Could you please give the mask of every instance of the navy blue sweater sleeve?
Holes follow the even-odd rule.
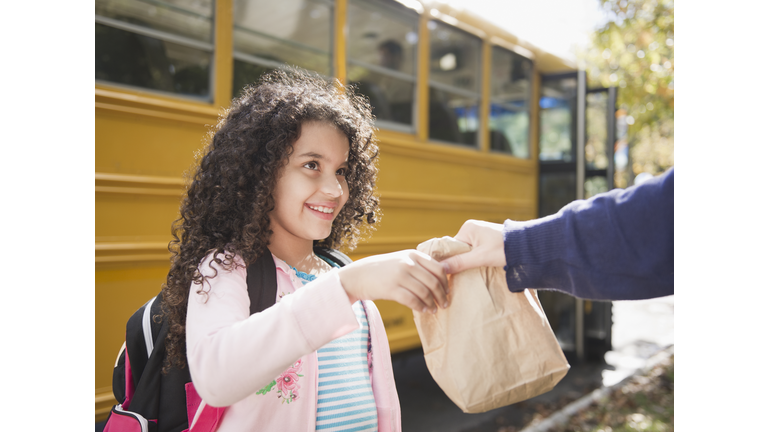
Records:
[[[626,190],[618,189],[583,200],[574,201],[561,209],[557,214],[531,221],[519,222],[508,220],[504,223],[504,245],[507,264],[505,268],[509,290],[516,292],[529,288],[559,290],[580,298],[610,300],[646,299],[674,294],[674,168],[666,173]]]

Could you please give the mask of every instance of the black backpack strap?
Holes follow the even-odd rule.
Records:
[[[328,259],[334,262],[342,267],[348,264],[352,263],[352,260],[346,255],[337,250],[321,246],[315,246],[314,251],[317,255]]]
[[[250,313],[252,314],[260,312],[274,305],[277,293],[276,267],[271,252],[265,249],[265,252],[254,261],[247,269],[247,275],[246,279],[250,301]],[[337,250],[315,245],[314,251],[317,255],[328,259],[336,263],[341,267],[352,262],[350,258]]]
[[[159,336],[163,325],[166,321],[166,318],[163,316],[161,302],[162,304],[162,291],[156,298],[151,307],[150,322],[151,327],[152,337],[154,341],[158,341]]]
[[[251,314],[260,312],[274,305],[276,301],[277,290],[276,267],[270,251],[265,248],[265,252],[254,261],[247,269],[247,275],[246,279],[250,301],[250,310]]]

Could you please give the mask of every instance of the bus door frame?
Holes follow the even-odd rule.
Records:
[[[542,161],[539,157],[539,202],[539,217],[545,217],[542,206],[543,190],[542,175],[557,173],[563,174],[575,173],[575,191],[564,191],[576,200],[585,198],[585,181],[590,177],[605,175],[609,191],[614,188],[614,175],[615,169],[614,156],[616,140],[616,109],[617,87],[587,89],[586,71],[580,71],[541,75],[542,85],[546,81],[576,78],[576,95],[569,103],[572,114],[575,110],[576,115],[571,117],[571,161]],[[606,155],[608,159],[608,166],[604,169],[587,169],[585,158],[585,147],[587,135],[586,120],[587,94],[598,93],[607,93],[606,116]],[[574,304],[574,348],[577,360],[582,361],[586,358],[585,335],[589,334],[597,336],[601,346],[595,347],[599,354],[611,349],[611,330],[612,322],[610,302],[601,302],[604,306],[598,307],[597,317],[591,317],[588,324],[585,320],[585,300],[576,298]],[[559,329],[553,328],[557,333]]]

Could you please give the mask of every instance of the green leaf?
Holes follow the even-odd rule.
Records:
[[[264,395],[271,391],[272,388],[276,385],[276,381],[274,379],[272,382],[260,390],[255,393]]]

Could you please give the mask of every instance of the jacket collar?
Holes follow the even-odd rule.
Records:
[[[287,263],[277,257],[273,254],[272,255],[273,259],[275,263],[276,271],[280,271],[289,276],[293,274],[293,271]]]

